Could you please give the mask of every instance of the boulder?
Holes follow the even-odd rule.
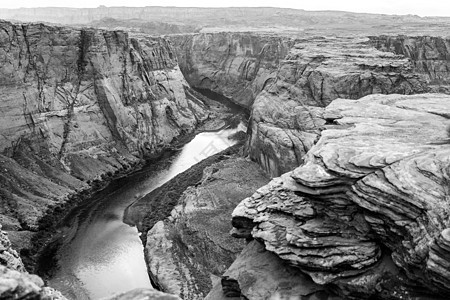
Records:
[[[448,196],[450,156],[450,141],[445,129],[450,120],[441,113],[450,110],[450,96],[438,94],[408,95],[370,95],[358,100],[339,99],[332,102],[324,111],[324,118],[329,121],[319,140],[304,157],[304,163],[293,171],[276,178],[239,204],[233,213],[234,235],[238,237],[253,238],[263,241],[267,249],[311,276],[316,283],[334,285],[340,293],[350,300],[373,297],[404,299],[413,299],[414,295],[424,297],[429,294],[437,299],[449,293],[447,270],[448,250],[447,243],[450,207],[447,200]]]

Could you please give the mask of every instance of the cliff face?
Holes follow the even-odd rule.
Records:
[[[0,299],[26,299],[59,300],[67,300],[61,293],[49,287],[44,286],[44,281],[39,277],[35,275],[27,273],[23,264],[17,252],[13,249],[6,233],[2,231],[0,226]],[[176,296],[149,289],[137,289],[118,295],[107,299],[114,300],[126,300],[141,299],[145,297],[153,299],[170,300],[181,300]]]
[[[241,203],[233,212],[234,236],[261,240],[267,249],[311,276],[316,283],[330,285],[347,299],[359,299],[373,297],[392,299],[415,299],[428,296],[434,299],[447,299],[449,292],[449,229],[450,224],[449,187],[450,147],[445,128],[450,125],[450,97],[439,93],[409,96],[393,95],[370,95],[359,100],[339,99],[334,101],[324,110],[323,117],[328,123],[319,140],[307,153],[301,166],[277,178]]]
[[[395,38],[383,37],[359,38],[316,38],[292,39],[254,34],[217,33],[213,34],[182,35],[169,37],[175,47],[182,71],[190,84],[196,87],[209,89],[226,96],[246,107],[250,107],[252,112],[248,150],[251,158],[258,162],[271,176],[277,176],[294,168],[302,163],[302,158],[317,140],[324,122],[321,116],[323,109],[335,99],[340,98],[357,99],[370,94],[410,94],[434,91],[447,92],[445,85],[449,82],[447,67],[448,46],[444,39],[431,37],[413,38],[399,37]]]
[[[39,24],[27,25],[17,25],[1,21],[0,42],[0,83],[2,91],[0,106],[2,117],[0,124],[0,164],[3,171],[0,176],[1,222],[7,230],[35,229],[47,208],[54,208],[66,200],[67,196],[88,188],[101,179],[129,169],[145,156],[157,153],[175,137],[190,130],[207,117],[202,103],[191,96],[185,96],[188,86],[178,67],[173,50],[165,40],[160,38],[133,39],[122,32],[112,32],[88,29],[78,30],[60,27],[51,27]]]
[[[274,80],[279,63],[287,54],[292,44],[292,40],[288,38],[246,33],[215,33],[213,34],[203,34],[172,36],[168,37],[175,47],[181,69],[188,82],[194,87],[212,90],[229,98],[233,101],[245,107],[250,108],[257,94]]]
[[[325,124],[322,114],[324,108],[337,98],[357,99],[366,95],[375,93],[388,94],[393,93],[408,94],[424,92],[427,88],[423,78],[413,73],[410,61],[405,57],[377,50],[367,44],[367,39],[343,38],[317,38],[313,39],[297,40],[287,56],[281,61],[274,83],[266,87],[264,91],[257,96],[252,109],[251,137],[249,143],[249,152],[251,157],[259,162],[273,177],[291,170],[302,163],[304,154],[312,147],[319,136],[321,126]]]
[[[256,163],[239,157],[235,154],[231,156],[224,155],[223,160],[205,168],[200,183],[187,189],[180,198],[177,205],[173,208],[169,217],[156,223],[147,233],[147,242],[145,248],[146,261],[153,280],[158,283],[159,287],[166,292],[176,294],[185,300],[204,299],[213,286],[232,263],[245,244],[242,240],[233,239],[230,235],[231,225],[229,221],[231,213],[240,200],[251,195],[252,191],[268,183],[269,179]],[[248,178],[244,183],[240,178]]]
[[[414,71],[422,76],[429,86],[432,92],[436,92],[449,93],[450,89],[450,40],[446,38],[440,37],[420,36],[416,37],[402,36],[379,36],[377,37],[370,37],[370,44],[374,46],[379,50],[391,52],[407,57],[411,60]]]
[[[17,252],[13,249],[6,233],[1,230],[1,224],[0,227],[0,299],[46,299],[63,300],[67,299],[58,292],[48,287],[44,287],[44,281],[36,275],[28,274]]]

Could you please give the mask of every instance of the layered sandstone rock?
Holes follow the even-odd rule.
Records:
[[[450,74],[449,70],[450,66],[449,58],[450,50],[450,40],[444,37],[428,36],[374,36],[370,38],[369,43],[378,49],[384,51],[392,52],[410,58],[414,71],[422,76],[429,86],[431,91],[445,93],[449,93],[450,89]]]
[[[251,237],[264,242],[266,249],[310,275],[316,283],[332,285],[348,299],[358,299],[376,296],[382,298],[410,299],[428,296],[437,299],[449,294],[448,269],[449,252],[448,235],[450,207],[448,203],[450,154],[449,141],[445,128],[449,125],[450,97],[438,94],[426,94],[412,96],[390,95],[371,95],[358,100],[337,99],[324,110],[323,116],[328,122],[317,144],[313,146],[304,158],[304,163],[295,170],[276,179],[239,204],[233,213],[234,236],[247,238]]]
[[[334,300],[341,299],[331,294],[322,286],[313,282],[310,278],[299,270],[291,266],[276,255],[264,249],[262,244],[254,240],[247,245],[235,261],[223,275],[220,283],[221,289],[213,289],[204,300],[217,300],[228,299],[235,297],[234,299],[247,299],[251,300],[266,299],[296,299],[301,300],[312,299]]]
[[[11,248],[11,244],[5,232],[1,230],[1,224],[0,227],[0,299],[31,299],[56,300],[60,299],[63,300],[67,299],[58,292],[48,287],[45,287],[42,279],[35,275],[28,274],[26,271],[22,261],[15,250]]]
[[[19,271],[25,271],[25,268],[17,252],[11,247],[11,243],[7,235],[4,231],[1,230],[1,224],[0,227],[0,264],[8,268]]]
[[[150,300],[148,299],[155,300],[180,300],[182,299],[177,296],[173,295],[154,290],[146,289],[137,289],[127,292],[114,296],[104,299],[102,300]]]
[[[2,231],[0,225],[0,299],[25,299],[48,300],[67,300],[60,292],[44,285],[44,281],[38,276],[27,273],[21,259],[15,250],[11,248],[11,244],[6,233]],[[148,289],[137,289],[107,298],[113,300],[128,300],[149,299],[172,300],[179,300],[179,297],[154,290]]]
[[[214,164],[205,169],[201,183],[194,187],[188,188],[181,197],[177,206],[173,209],[169,218],[159,222],[148,231],[145,249],[146,260],[151,277],[163,291],[175,294],[186,300],[193,299],[203,299],[218,280],[220,276],[232,263],[244,246],[244,241],[233,239],[229,234],[231,212],[242,198],[248,196],[259,187],[267,183],[268,179],[261,169],[254,162],[241,158],[234,157]],[[173,197],[168,193],[167,198]]]
[[[321,127],[325,124],[322,114],[323,108],[337,98],[357,99],[366,95],[376,93],[389,94],[393,93],[410,94],[427,91],[426,83],[416,74],[412,72],[411,62],[403,56],[377,50],[367,44],[367,38],[313,38],[297,41],[280,64],[275,82],[258,95],[254,103],[252,111],[251,137],[249,143],[249,152],[251,157],[256,160],[273,176],[277,176],[294,168],[303,162],[303,157],[318,139]]]
[[[77,194],[104,179],[120,172],[127,172],[144,157],[159,152],[178,135],[191,131],[196,125],[207,117],[203,104],[188,92],[188,86],[179,69],[172,47],[163,38],[129,38],[126,33],[88,29],[80,30],[36,24],[14,24],[0,21],[0,56],[3,63],[0,67],[0,84],[2,92],[0,107],[3,113],[0,122],[0,177],[1,221],[6,229],[15,230],[22,228],[36,230],[38,222],[48,208],[54,209],[66,200],[68,195]]]
[[[274,80],[279,63],[287,54],[294,42],[289,38],[270,35],[247,33],[230,33],[224,32],[220,33],[171,36],[167,37],[175,47],[181,69],[188,82],[194,87],[211,90],[227,97],[246,108],[250,108],[256,96],[268,85]]]

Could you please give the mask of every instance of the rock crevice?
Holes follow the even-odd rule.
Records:
[[[450,293],[445,284],[447,250],[446,241],[449,224],[450,208],[448,204],[449,148],[445,129],[449,120],[432,112],[449,110],[450,97],[438,94],[425,94],[411,96],[391,95],[371,95],[358,100],[337,99],[324,109],[324,116],[334,124],[326,125],[319,140],[304,157],[304,162],[300,167],[277,178],[238,205],[233,214],[234,235],[238,237],[253,238],[264,242],[266,249],[308,274],[316,283],[332,285],[347,299],[358,299],[377,295],[382,298],[410,299],[414,295],[433,295],[438,298]],[[383,294],[378,290],[377,286],[383,287]]]

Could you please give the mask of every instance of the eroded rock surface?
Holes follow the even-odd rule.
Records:
[[[230,33],[224,32],[220,33],[172,36],[168,36],[176,50],[180,67],[188,82],[194,87],[211,90],[227,97],[246,108],[250,108],[256,96],[269,84],[275,79],[277,70],[281,60],[285,57],[293,44],[293,39],[271,35],[244,33]]]
[[[136,289],[131,291],[127,292],[107,298],[103,299],[104,300],[180,300],[182,299],[177,296],[161,292],[156,290],[146,289]]]
[[[209,300],[228,299],[231,297],[242,298],[251,300],[266,299],[296,299],[300,300],[307,299],[341,299],[332,295],[322,286],[315,283],[306,275],[299,270],[294,268],[274,254],[264,249],[262,244],[254,240],[247,245],[235,261],[223,275],[221,281],[222,290],[218,292],[214,290],[204,299]]]
[[[62,294],[49,287],[45,287],[42,279],[35,275],[28,274],[26,271],[22,261],[15,250],[11,248],[11,244],[5,232],[1,230],[1,224],[0,227],[0,299],[23,299],[64,300],[66,299]]]
[[[244,246],[245,242],[233,238],[229,235],[231,213],[241,198],[251,195],[254,190],[267,183],[268,179],[261,169],[253,162],[242,158],[235,157],[213,164],[205,169],[201,183],[195,187],[188,188],[181,197],[177,206],[173,209],[169,218],[159,222],[148,231],[145,253],[149,271],[162,290],[178,295],[185,300],[192,299],[203,299],[220,277],[231,264]]]
[[[322,115],[323,109],[335,99],[340,98],[357,99],[370,94],[389,94],[393,93],[406,94],[421,93],[428,89],[423,79],[412,71],[411,62],[403,56],[380,51],[367,44],[368,38],[312,38],[303,40],[297,40],[287,56],[281,61],[274,83],[268,86],[256,97],[252,110],[251,137],[249,143],[249,152],[251,157],[260,163],[262,167],[274,177],[291,170],[303,162],[303,157],[311,148],[317,140],[325,121]]]
[[[7,235],[4,231],[1,230],[1,223],[0,226],[0,264],[12,270],[25,271],[25,268],[17,252],[11,247],[11,243]]]
[[[449,198],[450,144],[445,129],[449,124],[450,96],[438,94],[408,95],[371,95],[358,100],[339,99],[332,102],[324,111],[323,117],[329,121],[319,140],[304,157],[304,163],[295,170],[275,179],[239,204],[233,213],[234,236],[247,238],[251,237],[263,241],[267,250],[277,254],[283,260],[309,274],[316,283],[332,285],[348,299],[358,299],[372,297],[404,299],[430,298],[437,299],[448,297],[448,258]]]
[[[387,51],[402,55],[410,59],[415,72],[421,75],[428,84],[432,92],[450,93],[450,73],[449,71],[450,63],[448,58],[450,53],[450,40],[444,37],[434,36],[374,36],[370,38],[370,44],[383,51]]]
[[[98,184],[101,180],[130,170],[144,157],[159,152],[176,137],[193,129],[196,125],[207,117],[203,104],[190,93],[188,85],[180,71],[172,47],[163,38],[129,38],[125,32],[88,29],[80,30],[36,24],[14,24],[2,21],[0,25],[0,57],[3,62],[0,68],[0,83],[2,94],[0,105],[2,116],[0,123],[0,203],[0,220],[6,230],[28,229],[35,230],[39,227],[38,223],[47,210],[59,210],[68,197]]]

